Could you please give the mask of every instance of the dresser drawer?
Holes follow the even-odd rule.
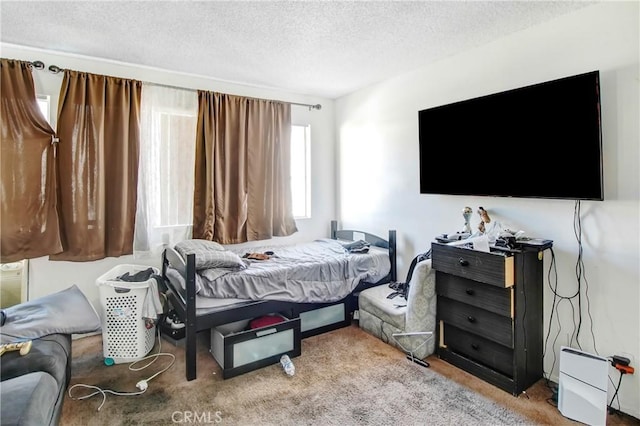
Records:
[[[490,311],[496,314],[513,318],[514,312],[513,287],[507,288],[502,288],[485,284],[464,278],[436,271],[436,293],[440,296],[442,296]]]
[[[452,326],[441,322],[440,324],[441,344],[449,350],[459,354],[474,361],[485,365],[508,376],[512,376],[513,372],[513,350],[504,346]]]
[[[456,327],[501,344],[513,349],[513,323],[511,318],[499,315],[480,308],[443,297],[439,297],[437,301],[438,318],[443,321]]]
[[[510,287],[514,285],[514,256],[503,252],[483,252],[456,246],[451,246],[444,244],[432,243],[432,265],[435,270],[500,287]]]

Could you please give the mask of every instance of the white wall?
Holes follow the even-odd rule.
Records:
[[[298,232],[291,236],[274,238],[274,243],[280,244],[329,236],[331,220],[336,218],[334,189],[335,185],[335,159],[334,100],[287,93],[261,88],[228,83],[182,73],[172,73],[157,69],[92,58],[27,48],[21,46],[2,44],[1,57],[31,61],[41,60],[46,64],[45,70],[33,70],[37,94],[51,96],[51,123],[54,130],[62,74],[54,75],[46,70],[52,64],[64,68],[187,88],[207,90],[238,95],[308,104],[322,104],[321,110],[313,110],[300,106],[292,106],[292,124],[309,124],[311,128],[311,167],[313,175],[311,188],[312,218],[297,220]],[[80,262],[50,261],[45,257],[29,260],[29,300],[64,289],[75,283],[82,290],[96,308],[100,310],[99,293],[95,283],[97,278],[118,264],[140,264],[160,267],[161,258],[141,260],[129,255],[90,262]]]
[[[575,275],[578,247],[574,232],[574,201],[430,195],[419,195],[418,133],[417,112],[422,109],[589,71],[600,69],[604,158],[605,202],[582,202],[583,252],[588,294],[583,293],[583,310],[580,340],[582,349],[605,356],[617,354],[629,356],[634,367],[640,367],[640,319],[637,308],[640,301],[639,241],[640,233],[639,194],[640,180],[639,83],[639,2],[603,2],[442,61],[423,69],[388,80],[338,100],[336,106],[339,165],[339,210],[343,226],[363,228],[383,234],[389,228],[397,229],[399,244],[399,279],[403,278],[413,255],[426,250],[436,235],[460,230],[464,222],[460,212],[464,206],[485,207],[493,219],[515,230],[525,230],[529,235],[553,240],[557,267],[559,292],[565,296],[574,293],[577,287]],[[466,162],[451,168],[451,175],[442,179],[496,179],[496,168],[501,170],[499,178],[508,178],[509,163],[515,168],[519,162],[526,162],[515,147],[511,153],[494,153],[489,146],[478,146],[478,151],[465,153]],[[544,362],[545,369],[556,381],[560,344],[567,344],[574,328],[568,303],[562,303],[560,315],[561,327],[556,347],[550,346],[559,330],[554,320]],[[619,394],[622,411],[640,418],[640,374],[623,377]],[[545,333],[548,325],[553,298],[546,277],[552,255],[545,251]],[[610,376],[617,384],[619,373],[611,367]],[[474,228],[480,220],[477,216],[471,221]],[[433,161],[448,161],[434,155]],[[608,396],[613,397],[613,385]]]

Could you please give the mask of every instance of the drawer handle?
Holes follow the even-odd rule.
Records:
[[[268,329],[255,332],[256,337],[260,337],[271,334],[276,333],[278,330],[275,328],[270,328],[272,329]]]
[[[467,319],[470,323],[475,323],[476,321],[476,319],[472,316],[468,316]]]
[[[473,350],[477,350],[479,349],[479,345],[475,343],[473,343],[472,345],[471,343],[471,347]]]
[[[467,295],[474,295],[474,293],[475,293],[473,289],[466,289],[466,291],[465,291]]]
[[[469,264],[470,263],[466,260],[462,258],[459,258],[459,264],[462,266],[468,266]]]

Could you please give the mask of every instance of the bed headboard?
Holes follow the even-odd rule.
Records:
[[[170,265],[174,268],[186,279],[187,275],[187,266],[186,261],[175,249],[171,247],[167,247],[164,251],[163,268],[163,274],[167,271],[164,269]]]
[[[362,239],[372,245],[389,250],[389,256],[391,264],[390,278],[392,282],[396,281],[396,230],[389,230],[388,239],[384,239],[376,235],[362,231],[354,230],[338,230],[337,221],[332,219],[331,224],[331,239],[355,240]]]

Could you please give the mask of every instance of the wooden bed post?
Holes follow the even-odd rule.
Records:
[[[196,294],[195,275],[196,271],[195,264],[195,254],[189,254],[187,257],[187,270],[186,293],[187,298],[186,305],[186,374],[188,382],[196,378]]]

